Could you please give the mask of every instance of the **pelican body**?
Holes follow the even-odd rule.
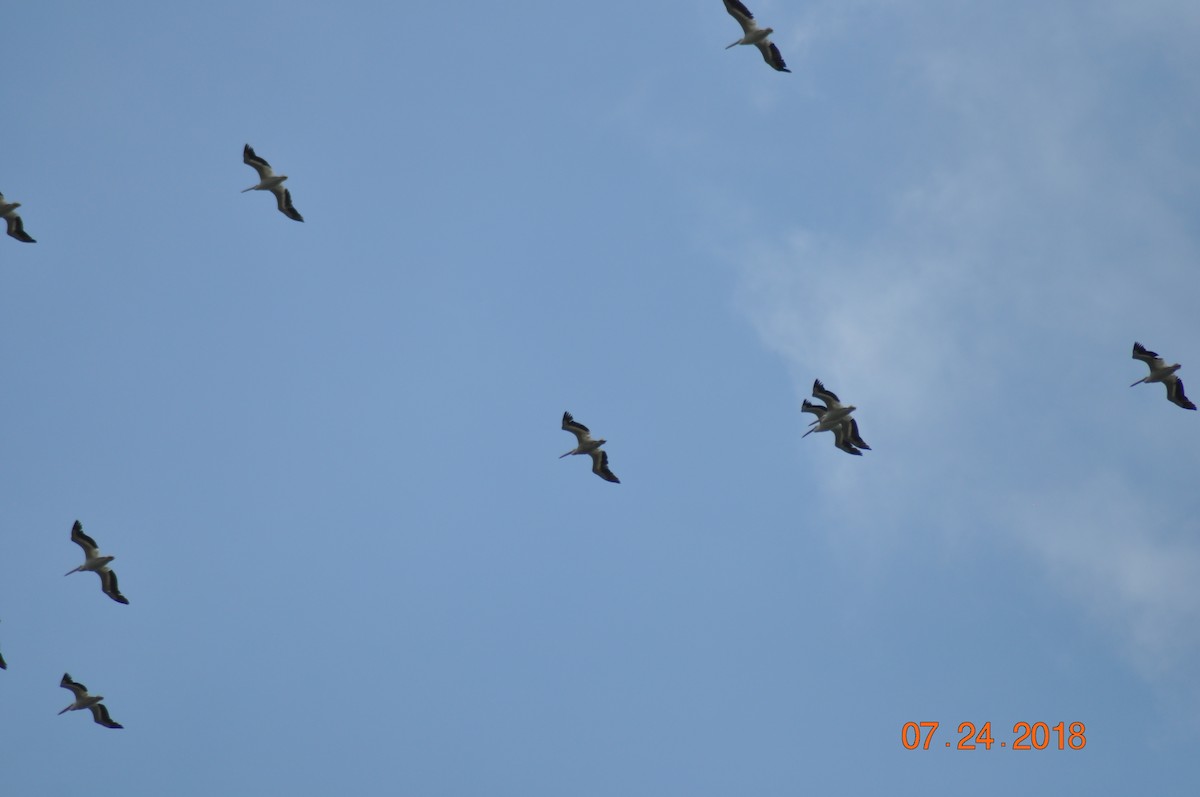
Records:
[[[265,190],[270,191],[276,196],[278,210],[289,218],[300,222],[304,221],[301,215],[293,206],[290,191],[281,185],[288,179],[287,175],[276,175],[266,160],[257,156],[250,144],[245,144],[243,158],[245,164],[252,166],[259,174],[260,182],[243,190],[242,193],[254,190]]]
[[[850,414],[857,409],[854,405],[843,405],[835,394],[827,389],[819,379],[814,381],[813,396],[826,402],[825,406],[811,402],[805,399],[802,404],[802,411],[815,415],[817,419],[810,424],[810,428],[802,437],[815,432],[833,431],[836,447],[848,454],[861,456],[861,450],[872,450],[860,436],[857,421]]]
[[[107,566],[116,557],[109,555],[101,555],[94,539],[84,533],[81,522],[77,520],[72,527],[71,540],[77,544],[83,549],[85,560],[82,564],[63,575],[69,575],[76,572],[96,572],[100,579],[103,592],[116,602],[128,605],[129,601],[120,593],[115,572]]]
[[[609,470],[607,453],[599,448],[607,442],[603,439],[596,440],[591,437],[589,429],[585,426],[575,421],[569,412],[564,412],[562,422],[562,429],[574,433],[578,446],[558,457],[563,458],[570,455],[580,455],[587,454],[591,456],[593,463],[593,472],[605,480],[614,483],[620,483],[618,478]]]
[[[75,697],[74,701],[59,712],[59,716],[69,711],[88,709],[92,712],[94,721],[102,726],[114,729],[122,729],[122,725],[112,720],[106,707],[101,702],[104,698],[100,695],[90,695],[84,685],[71,679],[68,672],[64,674],[59,686],[70,690]]]
[[[1183,381],[1176,376],[1175,372],[1181,368],[1181,364],[1177,363],[1168,365],[1156,352],[1150,351],[1136,341],[1133,346],[1132,358],[1145,362],[1150,370],[1149,374],[1131,385],[1131,387],[1138,384],[1160,382],[1164,384],[1166,388],[1168,400],[1180,407],[1190,410],[1196,410],[1197,406],[1185,396]]]
[[[757,46],[766,63],[776,70],[782,72],[790,72],[776,45],[769,40],[769,36],[774,32],[773,27],[759,28],[754,20],[753,15],[740,0],[724,0],[725,7],[729,14],[735,18],[742,28],[744,33],[743,37],[724,48],[729,49],[738,45],[752,45]]]
[[[804,400],[802,410],[817,415],[817,420],[810,424],[811,428],[802,438],[813,432],[830,431],[838,427],[851,413],[857,409],[854,405],[843,405],[835,394],[827,389],[820,380],[816,379],[813,384],[812,396],[826,402],[824,407]]]

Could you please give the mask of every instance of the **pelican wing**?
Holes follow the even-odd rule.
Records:
[[[112,720],[109,714],[107,707],[102,703],[96,703],[89,707],[96,723],[108,728],[119,729],[123,729],[122,725]]]
[[[812,395],[816,398],[820,399],[826,403],[831,410],[835,405],[841,404],[837,395],[827,389],[819,379],[815,379],[813,384]]]
[[[280,185],[271,189],[277,200],[277,205],[280,212],[294,220],[302,222],[304,221],[299,212],[294,208],[289,190]]]
[[[763,41],[756,44],[762,55],[766,63],[776,70],[782,72],[792,72],[787,67],[785,62],[778,48],[773,42],[767,41]]]
[[[91,537],[84,533],[82,525],[80,521],[76,520],[72,528],[71,535],[71,540],[80,546],[88,559],[95,559],[98,553],[98,545]]]
[[[275,174],[266,160],[256,155],[249,143],[244,146],[243,160],[246,164],[252,166],[258,173],[263,182]]]
[[[745,5],[739,0],[724,0],[725,7],[729,14],[735,18],[743,29],[744,33],[749,34],[757,29],[753,15]]]
[[[1153,370],[1160,369],[1165,367],[1165,362],[1157,353],[1147,349],[1139,343],[1134,342],[1132,357],[1140,360],[1144,362]]]
[[[562,429],[570,432],[575,435],[580,446],[587,442],[591,442],[590,430],[582,424],[575,421],[572,415],[568,412],[564,412],[562,422]]]
[[[20,216],[15,213],[11,213],[6,217],[7,225],[7,234],[12,237],[20,241],[30,243],[37,243],[34,239],[24,231],[23,222]]]
[[[834,434],[835,446],[841,450],[852,455],[861,456],[861,452],[850,442],[848,432],[848,424],[842,424],[833,429]]]
[[[129,601],[120,592],[115,572],[106,567],[96,571],[100,578],[103,592],[116,602],[123,604],[128,605]]]
[[[2,655],[0,655],[0,669],[7,669],[7,665]]]
[[[593,461],[593,472],[605,480],[614,483],[620,483],[618,478],[612,472],[609,468],[607,452],[598,449],[589,453]]]
[[[1185,394],[1182,380],[1173,375],[1168,379],[1164,381],[1166,387],[1168,400],[1184,409],[1197,410],[1197,405],[1188,399]]]
[[[68,673],[65,673],[60,683],[60,687],[69,689],[74,695],[77,701],[81,700],[87,696],[87,688],[82,684],[72,680]]]
[[[818,420],[809,425],[812,425],[818,423],[828,410],[828,408],[811,402],[806,399],[802,401],[802,411],[814,414]]]
[[[861,437],[856,419],[850,418],[844,425],[847,430],[847,438],[855,447],[866,450],[871,450],[871,447],[865,443]]]

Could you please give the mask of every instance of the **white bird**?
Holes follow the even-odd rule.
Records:
[[[618,478],[609,470],[607,452],[600,450],[600,446],[606,443],[605,439],[595,440],[591,438],[589,428],[575,421],[569,412],[564,412],[562,422],[562,429],[573,433],[576,437],[578,443],[577,447],[563,454],[558,458],[563,458],[569,455],[578,455],[587,454],[591,456],[593,463],[593,472],[607,481],[615,483],[620,483]]]
[[[72,527],[71,540],[79,545],[83,550],[86,562],[63,575],[69,575],[74,572],[89,571],[96,572],[100,579],[103,592],[118,603],[129,604],[129,600],[120,593],[115,572],[108,568],[108,564],[116,557],[105,555],[100,555],[97,544],[91,537],[84,533],[81,523],[77,520]]]
[[[1168,400],[1184,409],[1196,410],[1197,406],[1185,396],[1183,382],[1174,373],[1182,367],[1178,363],[1167,365],[1163,359],[1155,352],[1148,350],[1136,341],[1133,346],[1132,357],[1146,363],[1150,370],[1149,374],[1131,385],[1131,387],[1142,383],[1163,382],[1166,388]]]
[[[22,204],[18,202],[8,203],[0,192],[0,216],[7,220],[7,234],[20,241],[28,243],[36,243],[36,241],[24,231],[22,218],[14,211]]]
[[[774,32],[773,28],[759,28],[755,22],[753,15],[740,0],[724,0],[725,8],[740,24],[744,32],[744,36],[726,47],[726,50],[738,45],[753,45],[757,46],[766,62],[777,71],[790,72],[776,45],[769,41],[770,34]]]
[[[300,222],[304,221],[299,212],[294,208],[289,190],[283,187],[282,183],[289,178],[285,175],[276,175],[266,160],[257,156],[250,144],[245,144],[243,162],[253,167],[259,174],[260,182],[243,190],[242,193],[254,190],[269,190],[275,195],[279,211],[290,218]]]
[[[81,710],[86,708],[91,710],[95,722],[108,728],[121,729],[122,725],[112,720],[106,706],[101,703],[104,698],[100,695],[89,695],[84,685],[72,680],[68,673],[64,673],[60,686],[68,689],[75,695],[75,701],[57,713],[61,715],[69,711]]]
[[[826,406],[821,407],[805,400],[802,406],[802,411],[812,412],[817,415],[817,420],[810,424],[812,428],[801,437],[805,437],[812,432],[829,431],[839,426],[844,419],[857,409],[854,405],[843,405],[835,394],[827,389],[820,380],[816,379],[813,384],[812,395],[824,401]],[[818,408],[822,409],[820,413],[814,411]]]
[[[871,450],[869,446],[862,439],[859,433],[857,421],[844,413],[840,419],[827,424],[827,428],[821,428],[821,424],[830,414],[829,408],[805,400],[802,404],[802,411],[808,412],[817,416],[818,420],[813,423],[814,428],[809,430],[804,436],[814,431],[833,431],[836,447],[849,454],[861,456],[860,449]]]

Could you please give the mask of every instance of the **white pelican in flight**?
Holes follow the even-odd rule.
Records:
[[[606,443],[605,439],[596,440],[592,439],[588,428],[574,420],[572,415],[568,412],[564,412],[562,422],[562,429],[573,433],[576,437],[579,446],[559,456],[563,458],[569,455],[589,454],[593,462],[593,472],[605,480],[614,483],[619,483],[619,479],[609,470],[607,452],[600,450],[600,446]]]
[[[805,400],[802,405],[802,411],[809,412],[817,416],[818,420],[813,423],[814,428],[809,430],[804,436],[813,431],[833,431],[836,447],[851,455],[861,456],[861,450],[872,450],[860,436],[856,419],[843,414],[840,420],[835,421],[826,428],[821,428],[821,424],[829,414],[828,408],[810,402]]]
[[[300,222],[304,221],[301,215],[293,206],[290,192],[281,184],[289,178],[285,175],[275,175],[267,161],[257,156],[250,144],[245,144],[243,162],[253,167],[259,174],[260,182],[242,191],[244,193],[253,190],[269,190],[275,195],[279,211],[290,218]]]
[[[71,540],[79,545],[83,550],[85,557],[85,562],[64,575],[82,571],[95,571],[100,578],[103,592],[118,603],[129,604],[129,600],[120,593],[115,572],[109,569],[108,564],[116,557],[105,555],[100,555],[97,544],[91,537],[84,533],[81,523],[77,520],[72,527]]]
[[[122,725],[112,720],[106,706],[101,703],[104,698],[100,695],[89,695],[85,686],[71,679],[68,673],[64,673],[60,686],[69,690],[75,695],[75,701],[60,711],[59,715],[69,711],[81,710],[86,708],[91,710],[95,722],[105,727],[115,729],[122,729]]]
[[[8,203],[0,192],[0,217],[6,218],[7,226],[7,234],[19,241],[30,243],[36,243],[35,239],[25,232],[21,218],[15,211],[22,204],[18,202]]]
[[[826,402],[824,406],[804,400],[802,404],[802,411],[814,414],[818,419],[811,423],[811,428],[802,437],[815,432],[833,431],[836,446],[848,454],[861,455],[860,449],[871,450],[859,433],[857,421],[850,414],[857,409],[854,405],[843,405],[835,394],[827,389],[819,379],[814,380],[812,395]]]
[[[831,391],[827,390],[820,380],[816,379],[813,384],[812,395],[824,401],[825,407],[811,403],[805,400],[802,406],[802,411],[812,412],[817,415],[817,420],[810,424],[812,428],[801,437],[805,437],[812,432],[830,431],[835,428],[857,408],[852,405],[843,405],[835,394]]]
[[[744,36],[726,47],[725,50],[737,45],[753,45],[757,46],[767,64],[779,72],[790,72],[776,45],[769,40],[770,34],[774,32],[772,28],[759,28],[755,22],[752,14],[740,0],[724,0],[724,4],[728,13],[738,21],[744,32]]]
[[[1142,383],[1163,382],[1166,388],[1168,400],[1184,409],[1196,410],[1197,406],[1185,396],[1183,383],[1174,373],[1182,367],[1178,363],[1167,365],[1163,359],[1155,352],[1147,350],[1142,344],[1134,342],[1132,357],[1146,363],[1150,370],[1149,374],[1131,385],[1131,387]]]

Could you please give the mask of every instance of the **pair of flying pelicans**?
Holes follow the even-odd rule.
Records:
[[[813,396],[824,401],[826,405],[820,405],[804,400],[802,410],[818,416],[804,436],[814,432],[833,431],[836,446],[847,453],[862,456],[860,449],[871,450],[861,438],[856,420],[849,416],[857,408],[852,405],[843,405],[835,394],[824,387],[818,378],[813,384]],[[559,459],[572,455],[590,455],[593,463],[593,472],[604,480],[614,483],[620,483],[609,467],[607,452],[600,449],[607,441],[593,439],[588,428],[574,419],[570,412],[564,412],[562,419],[562,429],[576,435],[577,447],[561,455]]]
[[[84,563],[65,574],[87,571],[96,572],[100,578],[103,592],[116,602],[128,605],[129,601],[119,591],[116,574],[107,565],[116,557],[109,555],[101,555],[94,539],[84,533],[81,523],[77,520],[72,527],[71,540],[79,545],[83,550],[85,557]],[[101,695],[90,695],[84,685],[74,680],[65,672],[59,686],[70,690],[75,695],[75,700],[59,712],[60,715],[69,711],[90,709],[95,723],[111,729],[120,729],[124,727],[110,718],[108,709],[101,701],[105,698]]]
[[[243,161],[258,171],[260,182],[242,191],[263,190],[271,191],[275,195],[279,211],[291,219],[303,222],[302,216],[294,207],[289,190],[283,187],[282,183],[288,179],[286,175],[276,175],[266,160],[258,156],[250,145],[245,144],[243,154]],[[0,217],[5,218],[7,225],[7,234],[19,241],[30,243],[37,243],[25,230],[22,218],[15,211],[22,204],[18,202],[9,203],[5,200],[4,195],[0,192]]]
[[[75,521],[70,538],[84,550],[85,562],[64,575],[69,575],[74,572],[91,571],[99,575],[104,593],[117,602],[124,604],[130,603],[119,591],[115,573],[107,566],[115,557],[108,555],[101,555],[97,545],[91,537],[84,533],[80,521]],[[124,727],[112,719],[107,708],[102,702],[104,696],[89,694],[86,686],[72,679],[68,673],[64,673],[59,685],[73,692],[75,700],[60,711],[59,715],[71,711],[90,709],[95,723],[111,729],[120,729]]]
[[[130,603],[119,591],[115,574],[107,565],[116,557],[108,555],[101,555],[97,545],[91,537],[84,533],[80,522],[76,521],[72,528],[71,539],[84,550],[85,562],[64,575],[69,575],[74,572],[89,571],[95,572],[99,575],[104,593],[117,602],[124,604]],[[75,700],[59,712],[59,716],[68,711],[87,709],[91,711],[95,723],[111,729],[120,729],[124,727],[112,719],[106,706],[102,704],[103,696],[89,694],[86,687],[82,684],[73,680],[68,673],[64,673],[59,686],[70,690],[75,695]],[[0,655],[0,669],[7,669],[7,664]]]

